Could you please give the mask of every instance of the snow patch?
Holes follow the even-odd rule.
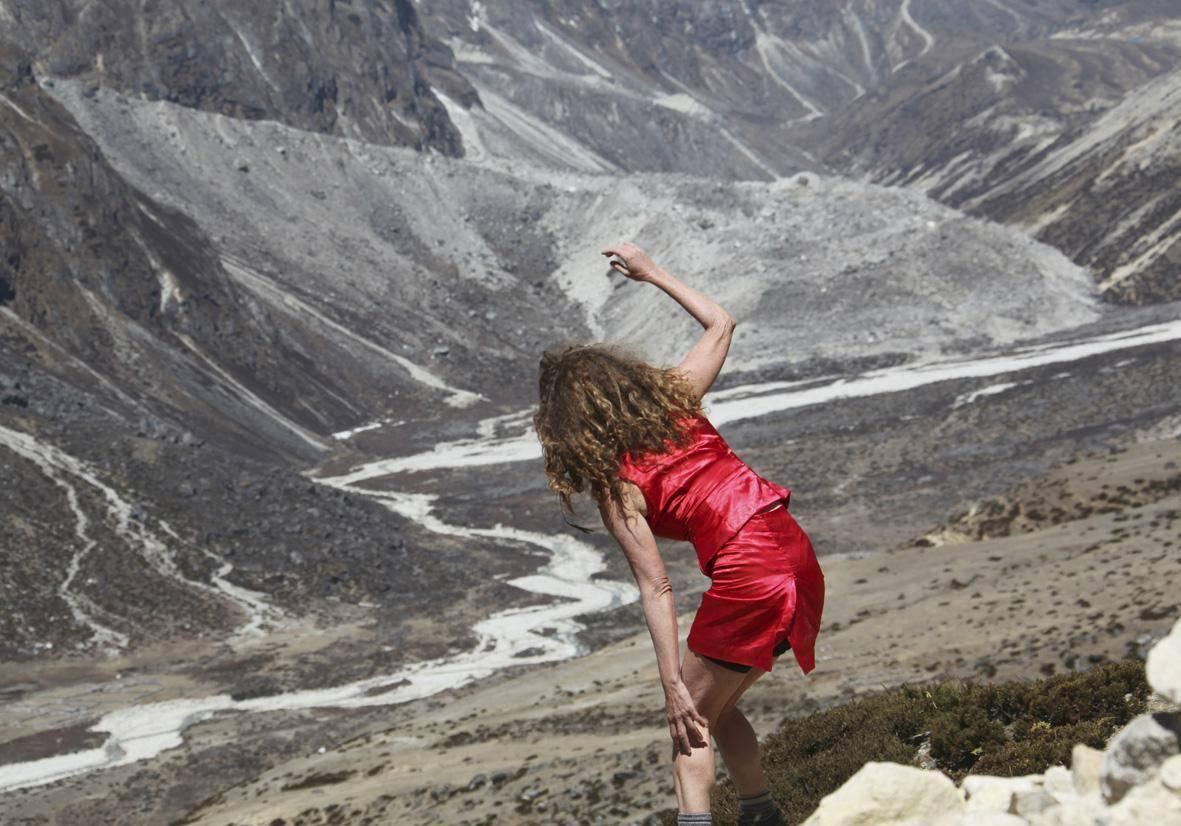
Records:
[[[675,93],[652,98],[655,104],[671,110],[690,115],[706,115],[710,110],[688,93]]]
[[[994,384],[983,388],[966,393],[957,396],[952,405],[953,409],[971,404],[981,398],[1000,394],[1010,389],[1031,383],[1027,381],[1025,382],[1006,382]]]

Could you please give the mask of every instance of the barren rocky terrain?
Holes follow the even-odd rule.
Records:
[[[86,803],[95,823],[115,823],[134,805],[146,822],[259,823],[392,822],[402,817],[430,823],[520,822],[529,823],[636,820],[668,804],[671,781],[659,689],[646,631],[634,621],[629,632],[586,656],[542,667],[502,672],[486,681],[421,702],[372,711],[274,714],[243,727],[232,716],[192,725],[183,747],[145,765],[107,771],[83,781],[11,794],[5,808],[12,823],[37,822],[37,811],[78,812],[69,801],[120,788],[105,804]],[[1181,446],[1176,434],[1077,458],[1003,494],[1009,516],[994,517],[984,538],[937,544],[929,536],[824,561],[830,593],[815,673],[804,679],[784,660],[752,689],[743,704],[759,732],[768,732],[785,716],[831,705],[890,685],[948,676],[1014,678],[1031,672],[1060,673],[1143,652],[1176,618],[1175,592],[1181,573],[1175,548],[1181,504],[1177,491]],[[176,680],[151,682],[130,670],[121,690],[154,699],[176,691]],[[32,691],[13,704],[27,714],[47,698]],[[944,525],[944,536],[963,528],[958,516]],[[167,798],[143,797],[144,789],[167,789]],[[226,788],[219,779],[237,773],[240,779]],[[1033,524],[1029,512],[1049,512]],[[682,637],[692,617],[681,615]]]
[[[684,6],[284,0],[254,3],[0,1],[0,821],[24,824],[638,822],[670,803],[670,783],[651,655],[626,563],[601,531],[582,537],[563,524],[528,429],[537,357],[553,342],[610,338],[667,363],[691,344],[696,325],[650,287],[618,279],[598,251],[629,237],[741,319],[731,357],[706,407],[735,449],[759,471],[793,488],[792,510],[814,539],[830,579],[819,669],[805,681],[783,664],[748,697],[756,728],[878,688],[940,676],[1004,677],[1068,671],[1143,651],[1176,616],[1181,345],[1175,190],[1181,33],[1175,8],[1161,0],[940,3],[900,0],[774,5],[725,0]],[[686,629],[704,582],[683,546],[663,545]]]

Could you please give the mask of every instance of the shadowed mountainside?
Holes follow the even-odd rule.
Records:
[[[102,85],[122,92],[250,120],[275,119],[308,130],[459,155],[462,151],[457,132],[431,88],[444,89],[450,98],[468,107],[476,102],[475,92],[455,70],[448,48],[424,32],[410,0],[339,2],[332,0],[269,0],[247,3],[174,0],[147,5],[126,0],[93,3],[74,0],[9,0],[0,11],[0,21],[7,36],[33,50],[41,74],[79,79],[93,88]]]

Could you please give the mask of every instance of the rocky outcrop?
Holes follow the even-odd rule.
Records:
[[[825,797],[817,811],[806,822],[806,826],[904,826],[920,823],[936,826],[950,826],[964,807],[962,796],[952,781],[943,774],[893,763],[869,762],[837,791]]]
[[[37,50],[37,59],[47,74],[80,79],[127,93],[246,119],[273,119],[304,129],[357,138],[376,143],[413,146],[452,155],[462,155],[461,139],[431,87],[437,86],[464,107],[477,103],[473,89],[454,69],[450,49],[423,31],[415,6],[410,0],[338,2],[331,0],[267,0],[240,4],[231,0],[169,0],[149,5],[123,0],[95,4],[69,0],[13,0],[4,10],[11,33]]]
[[[1141,715],[1113,738],[1104,754],[1100,767],[1100,792],[1107,803],[1117,803],[1138,787],[1152,781],[1165,761],[1181,753],[1181,718],[1173,712]]]
[[[870,763],[824,800],[804,826],[901,826],[905,824],[945,824],[949,826],[1081,826],[1092,823],[1107,826],[1134,826],[1181,823],[1181,712],[1174,701],[1171,709],[1140,715],[1114,736],[1102,752],[1080,745],[1073,750],[1070,769],[1056,765],[1043,774],[1020,777],[968,776],[958,788],[943,774],[895,764]],[[1169,635],[1155,646],[1149,656],[1157,663],[1149,672],[1149,682],[1164,702],[1181,693],[1181,676],[1176,669],[1176,650],[1181,634],[1180,620]]]

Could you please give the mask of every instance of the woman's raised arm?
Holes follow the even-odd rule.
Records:
[[[658,266],[641,248],[629,241],[609,247],[602,253],[607,256],[617,256],[621,261],[612,260],[610,264],[614,269],[635,280],[654,284],[675,300],[704,327],[704,331],[676,368],[687,377],[698,399],[709,390],[724,364],[737,322],[723,307]]]

